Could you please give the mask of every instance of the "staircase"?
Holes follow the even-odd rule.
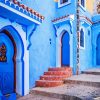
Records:
[[[82,74],[78,75],[74,75],[71,77],[70,77],[72,74],[72,69],[69,67],[65,68],[49,68],[48,73],[47,72],[43,73],[47,75],[45,75],[41,76],[40,80],[36,82],[36,85],[39,86],[39,85],[43,87],[42,88],[38,87],[32,89],[30,93],[30,94],[35,95],[33,94],[40,96],[40,95],[46,97],[46,100],[56,100],[54,99],[59,100],[100,100],[100,68],[96,68],[84,71],[83,72]],[[64,85],[56,87],[48,88],[44,88],[47,87],[54,86],[54,84],[55,82],[59,82],[57,81],[62,81],[62,85],[64,80]],[[60,85],[60,84],[61,83],[55,85],[55,86]],[[50,83],[50,82],[54,82],[54,83]],[[71,78],[66,78],[69,77]],[[61,71],[61,75],[60,73]],[[66,77],[63,77],[64,76]]]
[[[44,75],[40,77],[40,80],[36,81],[36,87],[53,87],[61,85],[63,85],[64,81],[64,79],[68,78],[72,76],[72,68],[68,67],[61,67],[59,68],[50,68],[49,67],[48,72],[44,72]]]

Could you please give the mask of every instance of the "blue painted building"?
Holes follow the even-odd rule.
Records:
[[[49,0],[45,0],[44,2],[41,0],[29,0],[31,1],[23,0],[0,0],[0,90],[2,90],[3,94],[5,94],[10,93],[15,91],[17,93],[21,95],[25,95],[29,93],[30,89],[32,89],[35,85],[36,80],[38,80],[43,73],[49,69],[47,68],[52,68],[64,66],[68,66],[72,67],[74,75],[75,73],[76,75],[77,65],[76,55],[77,51],[77,16],[76,18],[77,12],[77,0],[64,0],[58,0],[58,2],[56,2]],[[79,58],[80,66],[80,72],[89,68],[95,67],[100,64],[99,63],[99,48],[100,50],[99,42],[100,38],[99,33],[100,22],[99,24],[100,19],[100,15],[91,16],[91,14],[85,9],[84,8],[85,0],[81,0],[80,5],[80,42],[79,40],[80,44],[79,50],[80,54]]]
[[[100,15],[97,13],[91,15],[91,13],[87,11],[85,6],[86,4],[84,5],[80,5],[80,71],[86,70],[87,69],[99,67],[100,63],[99,65],[100,60],[99,51],[99,27]]]

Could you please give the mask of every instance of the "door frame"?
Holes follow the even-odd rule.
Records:
[[[64,30],[65,31],[69,34],[70,42],[69,40],[70,48],[70,67],[73,67],[73,54],[74,56],[73,51],[73,35],[71,31],[71,27],[70,26],[66,24],[67,25],[64,25],[58,28],[56,34],[57,34],[56,37],[56,67],[61,67],[61,44],[62,46],[61,42],[61,38],[63,34]]]

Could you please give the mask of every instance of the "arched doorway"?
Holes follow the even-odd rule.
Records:
[[[100,36],[99,34],[97,38],[97,42],[96,53],[96,64],[99,65],[100,65]]]
[[[70,66],[70,46],[69,42],[70,38],[69,34],[65,31],[62,36],[61,41],[62,44],[61,49],[61,65],[64,66]]]
[[[14,91],[18,94],[23,96],[29,93],[29,50],[27,50],[27,44],[26,35],[23,29],[19,26],[16,27],[16,24],[10,25],[6,24],[6,27],[5,25],[1,27],[0,25],[0,33],[2,33],[6,34],[11,40],[14,47],[15,45],[17,46],[13,48],[15,49],[15,48],[17,49],[13,51],[15,52],[16,50],[16,55],[14,55],[12,59],[15,61],[14,64]],[[15,70],[16,68],[16,72]],[[1,77],[0,79],[2,79]]]
[[[16,88],[16,55],[17,49],[16,51],[16,46],[15,42],[13,38],[9,33],[10,32],[5,31],[4,32],[0,32],[0,89],[3,94],[9,94],[14,92]]]

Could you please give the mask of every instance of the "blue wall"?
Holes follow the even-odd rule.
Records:
[[[56,3],[56,14],[55,18],[58,17],[56,18],[61,17],[67,15],[73,14],[74,15],[74,19],[72,27],[73,27],[72,31],[73,37],[73,42],[74,40],[73,45],[73,72],[75,75],[76,71],[76,66],[77,68],[76,63],[76,58],[77,54],[76,56],[77,51],[75,50],[77,50],[76,45],[77,47],[77,40],[76,35],[77,37],[76,28],[76,1],[78,0],[74,0],[74,3],[73,0],[70,0],[71,3],[67,5],[60,7],[58,7],[58,3]],[[72,8],[73,8],[73,9],[72,10]],[[66,22],[65,23],[66,25]],[[72,66],[71,65],[71,67],[72,67]]]
[[[81,20],[82,24],[84,22],[84,24],[79,26],[81,27],[79,28],[83,27],[85,35],[85,48],[83,49],[80,48],[80,71],[81,71],[88,69],[92,68],[96,67],[94,68],[98,67],[96,64],[96,51],[97,43],[96,45],[97,41],[97,38],[100,33],[99,29],[100,27],[100,23],[96,23],[94,22],[98,22],[100,19],[100,15],[96,15],[92,17],[91,14],[84,9],[80,6],[80,15],[83,16],[84,16],[90,19],[93,23],[93,24],[90,25],[88,21],[84,20],[83,21],[83,22]],[[90,30],[90,36],[88,33]]]
[[[92,40],[91,36],[92,38],[91,30],[91,26],[85,27],[87,26],[81,25],[80,28],[83,28],[85,37],[84,42],[84,46],[85,44],[84,48],[80,47],[80,71],[82,71],[88,69],[92,67]]]
[[[76,14],[76,9],[69,10],[69,9],[74,8],[76,8],[76,4],[76,0],[75,1],[75,2],[72,2],[72,0],[70,4],[60,8],[58,8],[58,3],[55,2],[50,0],[46,0],[45,2],[38,0],[34,0],[34,3],[33,0],[30,0],[30,2],[26,0],[22,2],[24,3],[24,4],[34,9],[45,17],[45,19],[41,25],[37,26],[37,28],[35,32],[33,34],[31,38],[32,46],[30,48],[29,52],[30,52],[29,56],[30,62],[30,88],[34,87],[35,85],[35,81],[39,79],[40,75],[43,75],[44,71],[47,71],[49,67],[54,66],[55,68],[56,64],[56,38],[55,33],[56,33],[55,29],[51,20],[53,20],[55,18],[61,17],[70,14]],[[75,42],[74,42],[73,46],[76,47],[76,28],[77,27],[73,26],[73,38]],[[74,69],[76,66],[76,48],[73,48],[74,55],[73,61]],[[73,23],[75,26],[76,22],[76,17]],[[61,13],[62,12],[64,13]],[[75,69],[74,70],[75,72]]]
[[[90,18],[92,18],[91,14],[85,9],[87,8],[83,8],[80,4],[80,16],[84,16],[83,17],[83,19],[81,19],[80,24],[80,31],[82,27],[84,31],[84,38],[85,36],[84,43],[85,47],[84,48],[80,47],[80,52],[79,50],[80,54],[80,71],[82,71],[93,67],[92,58],[92,31],[91,26],[92,26],[90,22],[88,20],[84,19],[84,17],[86,17],[91,20],[93,20]]]
[[[30,2],[26,0],[24,3],[28,4],[28,6],[34,9],[44,16],[45,18],[45,19],[42,24],[41,24],[38,26],[37,27],[31,38],[32,46],[30,48],[29,52],[29,56],[30,62],[29,60],[30,68],[30,87],[31,89],[34,85],[35,87],[35,81],[39,79],[41,74],[42,76],[45,70],[46,72],[48,69],[48,67],[54,66],[55,68],[56,62],[56,49],[55,45],[56,41],[55,30],[54,28],[51,20],[54,18],[55,14],[55,2],[51,2],[51,0],[47,0],[44,2],[41,0],[30,0]]]
[[[34,0],[34,2],[31,0],[30,1],[24,0],[23,3],[28,6],[34,9],[45,17],[45,19],[42,24],[38,25],[31,38],[32,45],[29,50],[29,55],[30,63],[29,61],[30,67],[30,88],[34,87],[35,85],[35,81],[39,79],[42,74],[43,76],[44,71],[47,71],[50,66],[55,67],[56,63],[56,37],[55,35],[56,31],[51,20],[55,19],[53,18],[58,18],[67,15],[72,14],[74,15],[73,28],[72,32],[73,36],[73,70],[75,75],[76,69],[76,49],[77,44],[76,21],[76,2],[77,0],[74,2],[71,0],[71,3],[65,6],[59,8],[58,5],[58,3],[50,0],[46,0],[45,2],[38,0]],[[86,24],[81,24],[80,27],[83,27],[85,34],[85,48],[83,49],[80,48],[80,71],[87,70],[85,69],[92,68],[94,64],[95,66],[95,61],[94,59],[95,55],[93,56],[93,52],[95,52],[93,45],[96,45],[92,42],[94,31],[94,26],[92,27],[85,19],[84,23]],[[85,16],[91,20],[92,20],[91,14],[83,8],[80,5],[80,14],[81,16]],[[90,30],[90,34],[89,32]],[[70,9],[72,10],[69,10]]]
[[[52,1],[54,0],[44,0],[46,1],[38,0],[23,0],[22,2],[29,7],[35,10],[45,17],[45,18],[42,24],[38,25],[36,25],[36,31],[35,29],[31,38],[31,42],[32,44],[29,50],[29,72],[29,82],[30,88],[34,87],[35,85],[35,81],[38,80],[43,73],[48,70],[49,67],[55,67],[56,65],[56,31],[54,26],[53,25],[52,20],[66,15],[73,14],[74,16],[74,20],[72,24],[73,24],[71,28],[72,30],[71,29],[73,36],[73,68],[74,74],[76,71],[76,56],[77,44],[76,19],[76,1],[78,0],[70,0],[71,2],[71,3],[65,6],[60,7],[59,9],[58,4],[59,3]],[[80,71],[82,71],[86,69],[91,68],[94,66],[96,66],[96,42],[97,38],[100,33],[99,29],[100,27],[100,23],[96,23],[91,26],[88,22],[83,21],[84,23],[85,24],[81,24],[80,27],[83,27],[85,34],[85,48],[83,49],[80,48]],[[87,17],[94,22],[98,21],[97,20],[97,19],[100,20],[100,16],[96,16],[92,18],[91,14],[80,6],[80,14],[81,16],[85,16]],[[58,27],[61,27],[67,24],[66,21],[62,24],[61,22],[61,25]],[[8,23],[6,19],[6,21],[4,21],[0,18],[1,19],[3,24]],[[18,26],[20,25],[16,26],[20,31],[19,27],[21,28],[22,26]],[[29,32],[29,28],[27,26],[27,32]],[[90,34],[87,33],[90,31]],[[12,23],[11,21],[10,25]],[[30,26],[32,26],[31,24]],[[26,30],[25,31],[26,33]]]
[[[98,67],[96,63],[96,55],[97,57],[96,53],[97,43],[97,39],[100,34],[100,21],[99,23],[100,19],[100,15],[96,15],[92,17],[92,20],[94,24],[92,26],[92,44],[93,48],[92,46],[93,53],[92,51],[92,56],[93,60],[92,58],[93,62],[93,66],[95,67]]]
[[[56,3],[56,14],[57,16],[55,17],[59,17],[64,16],[70,14],[75,14],[76,12],[76,1],[78,0],[74,0],[74,3],[73,0],[70,0],[71,3],[67,5],[60,7],[58,7],[58,3]],[[73,9],[72,10],[72,8],[73,8]]]

